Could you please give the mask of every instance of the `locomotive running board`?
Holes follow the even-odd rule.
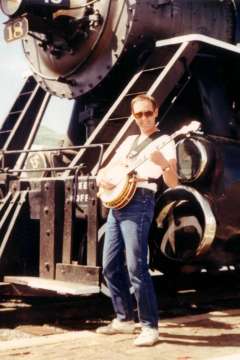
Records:
[[[26,81],[23,87],[19,93],[10,111],[3,122],[0,131],[0,148],[3,155],[5,151],[21,149],[22,150],[28,150],[32,144],[41,121],[50,99],[51,95],[45,92],[37,83],[31,75]],[[23,166],[23,163],[26,158],[27,154],[19,152],[12,154],[8,154],[0,156],[3,168],[7,167],[12,169],[16,167],[19,168]]]

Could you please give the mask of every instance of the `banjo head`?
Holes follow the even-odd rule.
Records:
[[[121,194],[125,192],[129,184],[129,177],[127,176],[125,176],[114,188],[110,190],[101,188],[100,198],[104,204],[110,203],[114,203],[118,201],[118,200],[121,196]]]

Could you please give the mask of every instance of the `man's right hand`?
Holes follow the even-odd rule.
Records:
[[[104,168],[100,169],[97,175],[96,181],[98,186],[103,188],[109,190],[113,189],[115,185],[110,182],[109,181],[105,179],[106,170],[107,169]]]
[[[109,182],[104,180],[105,179],[101,179],[99,183],[99,186],[107,190],[112,190],[115,186],[115,185]]]

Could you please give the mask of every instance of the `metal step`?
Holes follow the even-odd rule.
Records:
[[[4,282],[15,285],[25,286],[32,289],[40,291],[44,290],[53,292],[57,294],[64,295],[86,295],[86,296],[100,293],[100,287],[95,285],[88,285],[80,283],[60,281],[58,280],[47,279],[36,277],[14,276],[4,276]]]

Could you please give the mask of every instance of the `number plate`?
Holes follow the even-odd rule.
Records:
[[[9,21],[5,24],[4,33],[4,38],[6,42],[11,42],[22,38],[26,36],[28,32],[29,29],[28,22],[27,18],[23,17],[22,17]]]

